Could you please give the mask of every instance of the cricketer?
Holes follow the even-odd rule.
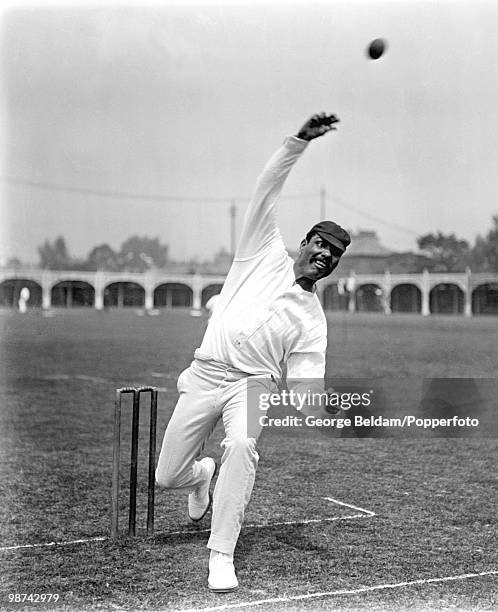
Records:
[[[187,512],[193,521],[200,521],[212,507],[211,532],[207,546],[210,550],[208,585],[213,592],[228,592],[237,589],[238,583],[233,561],[233,555],[253,487],[259,458],[256,443],[262,427],[248,431],[248,387],[254,380],[268,392],[277,390],[282,377],[282,363],[287,365],[287,381],[318,380],[323,385],[327,339],[326,319],[316,293],[315,283],[331,274],[350,243],[350,235],[333,221],[322,221],[313,226],[302,241],[295,261],[288,255],[276,222],[275,205],[289,172],[312,140],[334,130],[339,119],[333,114],[320,113],[311,117],[294,136],[289,136],[271,158],[259,177],[245,216],[242,231],[233,262],[200,346],[195,352],[191,365],[181,373],[177,383],[179,398],[165,433],[156,473],[158,486],[189,491]],[[205,442],[221,418],[224,428],[221,464],[213,495],[209,489],[218,466],[212,457],[200,458]]]

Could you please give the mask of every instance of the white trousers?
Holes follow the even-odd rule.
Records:
[[[252,493],[259,456],[256,449],[256,442],[262,428],[259,422],[258,405],[248,405],[248,393],[273,392],[277,389],[271,377],[251,377],[220,362],[196,358],[189,367],[181,373],[177,385],[180,396],[165,433],[156,471],[156,480],[158,485],[166,488],[191,490],[201,483],[204,476],[202,467],[197,460],[203,449],[205,443],[219,419],[223,421],[225,436],[221,444],[223,451],[221,466],[214,491],[211,532],[207,547],[226,554],[233,554],[243,521],[245,509]]]

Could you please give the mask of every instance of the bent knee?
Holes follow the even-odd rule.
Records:
[[[161,472],[156,469],[155,477],[156,483],[160,488],[174,488],[178,487],[177,479],[175,475],[167,472]]]

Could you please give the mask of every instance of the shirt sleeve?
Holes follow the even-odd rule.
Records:
[[[294,407],[301,411],[304,415],[320,417],[326,416],[326,412],[324,408],[324,404],[327,394],[325,391],[324,376],[325,370],[325,355],[321,352],[315,352],[311,353],[295,353],[291,355],[287,363],[287,388],[294,398]]]
[[[321,395],[323,393],[325,384],[324,380],[326,363],[326,348],[327,344],[326,329],[319,327],[316,331],[313,338],[308,338],[297,346],[290,354],[287,360],[287,374],[286,379],[288,389],[303,397],[310,393]]]
[[[316,351],[314,352],[296,352],[291,354],[287,361],[287,380],[289,385],[296,384],[303,380],[316,380],[323,385],[323,381],[325,373],[325,351]]]
[[[241,234],[234,259],[243,259],[251,257],[266,249],[272,242],[281,238],[276,221],[275,204],[280,194],[287,176],[295,163],[309,143],[294,136],[286,137],[283,144],[271,157],[257,181],[254,192],[245,215]]]

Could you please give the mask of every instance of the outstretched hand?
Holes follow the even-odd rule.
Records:
[[[313,115],[302,127],[296,136],[303,140],[309,141],[323,135],[332,130],[336,130],[335,123],[339,122],[339,120],[335,114],[327,114],[323,112],[322,113]]]

